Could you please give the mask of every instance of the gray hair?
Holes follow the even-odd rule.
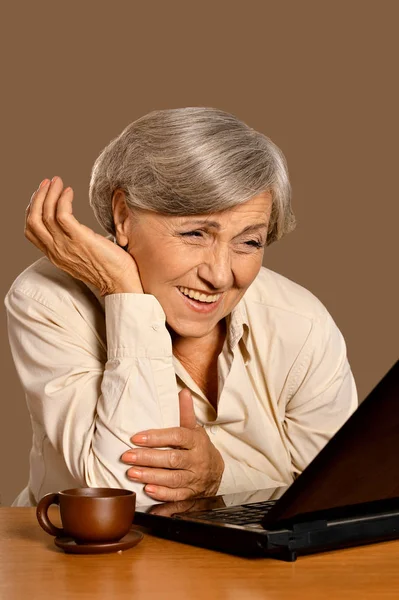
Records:
[[[265,191],[270,191],[272,198],[272,208],[267,238],[267,246],[295,228],[296,222],[291,206],[291,190],[286,162],[283,153],[267,136],[253,129],[230,113],[210,107],[187,107],[152,111],[130,124],[104,148],[93,165],[89,187],[89,200],[99,224],[110,234],[116,236],[112,207],[113,192],[118,188],[124,191],[128,209],[140,208],[170,215],[186,216],[196,214],[210,214],[234,207]]]

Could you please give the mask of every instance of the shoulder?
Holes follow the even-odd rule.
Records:
[[[82,310],[87,313],[103,309],[103,301],[95,289],[58,268],[46,257],[42,257],[22,271],[12,283],[6,295],[5,300],[6,305],[11,302],[13,297],[24,297],[27,303],[35,301],[55,312],[66,315],[71,311],[75,314]]]
[[[263,266],[258,275],[245,294],[243,299],[248,324],[253,336],[263,345],[267,343],[282,344],[285,353],[290,347],[294,356],[303,349],[306,342],[316,348],[321,348],[334,339],[342,346],[341,334],[335,322],[324,304],[310,291],[292,280]]]
[[[282,318],[313,321],[326,318],[329,314],[323,303],[311,292],[299,284],[276,272],[262,266],[258,275],[245,294],[245,299],[247,307],[262,309],[270,314],[274,313]]]
[[[256,348],[260,349],[258,353],[266,372],[279,383],[278,390],[287,389],[286,398],[289,399],[294,394],[301,382],[306,376],[314,381],[322,381],[321,386],[325,386],[338,373],[346,373],[349,368],[346,357],[346,344],[341,332],[324,304],[310,291],[284,276],[262,266],[258,275],[244,296],[250,335],[249,342]]]

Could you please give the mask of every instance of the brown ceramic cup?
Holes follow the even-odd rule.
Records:
[[[136,496],[135,492],[122,489],[106,488],[77,488],[65,490],[57,493],[50,493],[41,498],[37,507],[36,514],[39,524],[48,534],[59,537],[72,537],[77,544],[109,543],[116,542],[123,538],[129,531],[133,523],[136,501]],[[59,505],[62,528],[57,527],[50,522],[48,515],[48,510],[51,504]]]

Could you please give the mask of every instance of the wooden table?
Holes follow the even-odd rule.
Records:
[[[399,541],[390,542],[301,557],[294,563],[286,563],[270,559],[245,559],[155,538],[149,535],[136,547],[121,553],[98,555],[67,555],[55,546],[52,538],[41,529],[36,520],[34,508],[0,508],[0,600],[60,600],[67,598],[117,600],[187,599],[228,600],[322,599],[326,600],[399,598]],[[56,514],[57,508],[52,507],[52,519]]]

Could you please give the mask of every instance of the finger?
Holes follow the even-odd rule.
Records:
[[[180,422],[180,426],[190,429],[194,429],[196,427],[197,423],[194,410],[192,394],[188,388],[183,388],[179,393]]]
[[[160,516],[166,516],[168,517],[175,513],[179,513],[186,512],[193,508],[195,504],[195,499],[189,499],[189,500],[173,502],[164,504],[159,504],[152,506],[148,513],[153,514]]]
[[[26,221],[30,213],[31,206],[31,200],[28,205],[25,210],[25,224],[26,222]],[[33,193],[31,199],[32,200],[34,194]]]
[[[38,217],[42,217],[43,207],[44,202],[50,187],[51,181],[47,179],[45,185],[41,184],[37,190],[33,193],[30,201],[31,213]]]
[[[63,180],[59,177],[55,177],[51,182],[42,207],[42,219],[45,226],[52,235],[61,234],[61,229],[56,219],[56,208],[59,198],[63,191]]]
[[[72,205],[74,194],[72,187],[67,187],[62,193],[56,205],[56,209],[55,218],[58,224],[67,236],[71,237],[76,231],[78,227],[81,228],[81,225],[78,220],[74,217],[73,212]]]
[[[74,238],[82,234],[86,241],[88,235],[93,236],[97,235],[91,228],[79,222],[73,214],[73,209],[72,205],[74,196],[73,188],[67,187],[62,192],[56,205],[56,212],[55,217],[58,225],[69,238],[73,237]]]
[[[36,237],[34,233],[30,230],[25,228],[24,234],[26,238],[45,254],[47,255],[47,247],[42,243],[40,239]]]
[[[31,207],[32,201],[40,188],[44,186],[41,184],[38,189],[33,192],[31,196],[30,200],[26,209],[26,212],[29,212]]]
[[[33,205],[33,201],[36,200],[37,203],[36,197],[40,194],[38,193],[40,193],[45,195],[46,191],[42,188],[47,188],[49,184],[48,179],[46,185],[43,185],[43,181],[41,184],[38,189],[33,192],[30,199],[25,211],[25,220],[30,213],[31,215],[31,210]]]
[[[50,183],[48,180],[45,185],[40,187],[32,194],[30,202],[26,210],[25,217],[25,230],[29,230],[39,239],[46,244],[52,243],[53,239],[49,232],[44,225],[42,219],[42,208]]]
[[[48,188],[50,184],[50,180],[46,178],[42,181],[37,189],[32,193],[28,207],[30,207],[32,203],[33,199],[34,199],[38,196],[44,198],[47,192]]]
[[[176,502],[190,499],[196,495],[195,491],[189,488],[183,488],[173,489],[166,487],[161,486],[157,486],[150,484],[144,488],[145,492],[152,498],[160,501],[167,502]]]
[[[190,465],[190,458],[186,450],[168,450],[146,449],[137,449],[137,450],[124,453],[121,458],[124,463],[146,467],[155,467],[167,469],[187,469]]]
[[[141,482],[145,484],[152,484],[175,489],[185,487],[189,487],[194,480],[194,476],[192,472],[184,470],[161,469],[153,468],[140,468],[134,467],[127,470],[126,475],[132,480]]]
[[[171,447],[191,449],[195,446],[195,437],[193,434],[193,430],[181,427],[174,427],[176,428],[154,429],[141,432],[134,435],[131,440],[135,445],[151,447]]]
[[[45,253],[46,247],[41,241],[34,233],[31,229],[27,224],[28,219],[30,214],[31,206],[31,202],[36,192],[34,192],[31,197],[31,200],[27,207],[25,211],[25,223],[24,234],[27,239],[43,252]]]

